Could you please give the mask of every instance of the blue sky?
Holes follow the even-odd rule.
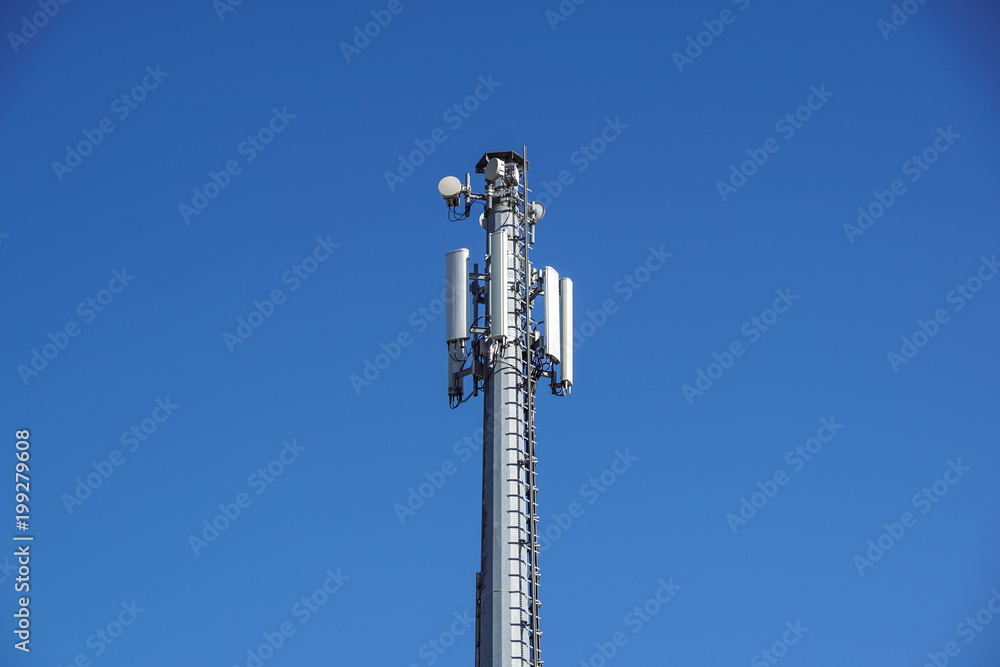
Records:
[[[528,148],[529,185],[548,206],[532,257],[574,279],[577,323],[576,382],[571,398],[539,397],[543,657],[549,665],[926,665],[993,666],[1000,655],[1000,563],[997,400],[1000,215],[996,4],[977,0],[813,3],[748,0],[685,3],[521,2],[499,6],[458,3],[185,2],[105,6],[19,0],[0,8],[1,182],[3,464],[14,478],[16,430],[30,429],[31,654],[15,650],[11,619],[0,652],[3,665],[470,665],[473,659],[474,576],[479,564],[481,400],[448,409],[444,325],[437,311],[447,250],[466,246],[481,263],[484,235],[474,220],[451,224],[435,187],[441,176],[470,173],[483,152]],[[4,615],[17,610],[13,516],[0,572]],[[351,381],[383,352],[393,357],[367,384]]]

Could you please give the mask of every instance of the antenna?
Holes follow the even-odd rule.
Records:
[[[544,268],[542,283],[545,289],[544,306],[545,341],[545,352],[554,362],[559,363],[561,356],[561,348],[562,338],[560,332],[560,299],[559,276],[555,269],[548,266]]]
[[[446,253],[446,336],[448,347],[448,387],[449,397],[461,397],[464,392],[464,376],[460,374],[465,358],[463,349],[469,336],[468,304],[469,298],[468,266],[469,262],[469,250],[463,248]]]
[[[561,278],[559,285],[559,290],[561,297],[560,308],[562,324],[560,345],[561,353],[561,375],[560,384],[565,395],[569,395],[573,382],[573,284],[571,278]]]
[[[489,281],[488,290],[490,297],[490,325],[491,339],[503,342],[507,335],[509,310],[508,305],[508,235],[506,229],[502,227],[498,230],[490,234],[489,271]]]
[[[528,200],[526,148],[519,154],[513,151],[485,153],[476,165],[475,172],[484,176],[484,193],[473,193],[468,173],[464,184],[456,177],[444,177],[437,186],[453,221],[469,219],[473,203],[485,206],[478,222],[487,235],[484,271],[480,274],[478,262],[469,272],[469,251],[463,248],[446,253],[447,294],[446,339],[448,350],[448,397],[453,409],[481,392],[484,396],[482,561],[476,577],[476,667],[541,667],[539,608],[539,553],[535,437],[535,393],[539,379],[548,377],[552,394],[568,396],[573,382],[573,282],[550,267],[535,271],[529,260],[529,251],[534,242],[536,225],[547,212],[541,203]],[[533,320],[534,300],[541,295],[544,300],[543,321]],[[471,393],[466,393],[465,376],[471,377]]]

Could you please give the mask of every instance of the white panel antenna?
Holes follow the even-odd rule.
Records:
[[[502,340],[507,336],[509,324],[508,319],[508,261],[507,247],[508,243],[507,232],[502,229],[490,235],[490,279],[489,290],[490,298],[491,338],[495,340]]]
[[[568,395],[573,383],[573,284],[571,279],[563,277],[560,281],[561,338],[561,381]]]
[[[551,267],[545,266],[543,272],[545,340],[545,353],[557,363],[561,360],[560,307],[560,289],[558,272]]]
[[[448,395],[460,397],[464,394],[464,376],[459,375],[464,363],[466,340],[470,337],[469,324],[469,249],[462,248],[446,253],[446,340],[448,347]]]
[[[470,254],[468,249],[462,248],[446,253],[446,342],[469,339],[469,264]]]

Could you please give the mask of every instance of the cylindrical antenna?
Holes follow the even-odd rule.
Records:
[[[490,307],[490,329],[491,337],[495,340],[502,340],[507,336],[508,328],[508,268],[507,239],[508,231],[505,224],[496,231],[490,235],[490,278],[489,285]]]
[[[469,270],[468,269],[470,254],[468,249],[462,248],[446,253],[446,342],[469,339]]]
[[[571,279],[563,277],[560,281],[561,341],[561,383],[568,395],[573,383],[573,284]]]
[[[557,271],[551,267],[545,266],[543,271],[544,318],[545,326],[545,353],[557,363],[561,360],[561,350],[562,340],[561,333],[560,290],[559,275]]]

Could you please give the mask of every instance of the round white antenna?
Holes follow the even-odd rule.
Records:
[[[451,176],[447,176],[439,180],[438,189],[443,198],[448,199],[456,199],[462,190],[462,186],[461,182],[457,177]]]
[[[463,191],[463,187],[459,179],[453,176],[449,176],[442,178],[439,182],[438,189],[445,201],[448,207],[457,207],[459,204],[459,194]]]
[[[529,217],[532,223],[537,223],[545,216],[545,207],[541,202],[533,201],[528,204]]]
[[[489,160],[484,170],[486,180],[493,182],[505,175],[505,163],[498,158],[494,157]]]

